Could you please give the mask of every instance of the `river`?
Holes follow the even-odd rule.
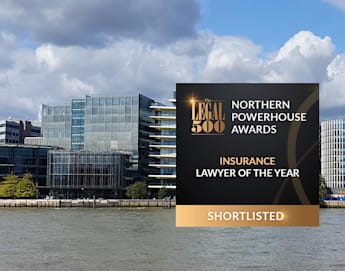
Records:
[[[0,210],[0,270],[50,270],[84,270],[136,270],[145,271],[162,270],[166,271],[175,270],[181,271],[224,270],[297,270],[308,271],[345,270],[345,209],[324,209],[320,211],[320,227],[256,228],[175,228],[175,209],[148,208],[144,209],[76,209],[13,208]]]

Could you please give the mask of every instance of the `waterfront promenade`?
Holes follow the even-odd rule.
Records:
[[[70,208],[74,207],[79,208],[101,208],[124,207],[164,207],[166,208],[175,207],[176,201],[172,199],[36,199],[0,199],[0,207],[34,207],[57,208]]]
[[[176,199],[0,199],[0,207],[29,207],[60,208],[102,208],[125,207],[163,207],[168,208],[176,206]],[[335,200],[325,200],[326,208],[345,208],[345,201]]]

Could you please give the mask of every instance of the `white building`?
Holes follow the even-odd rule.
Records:
[[[345,190],[345,119],[337,119],[335,120],[327,120],[321,122],[320,136],[321,154],[321,174],[325,179],[327,186],[337,191]]]
[[[176,189],[176,105],[175,95],[174,98],[168,101],[172,104],[168,106],[157,103],[151,105],[150,108],[154,111],[154,115],[151,116],[155,123],[149,127],[156,129],[157,133],[149,136],[156,141],[150,145],[150,156],[152,160],[149,165],[152,169],[152,173],[149,175],[150,179],[149,188],[167,188]]]

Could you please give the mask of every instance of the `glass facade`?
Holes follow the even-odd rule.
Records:
[[[52,148],[40,146],[21,145],[13,144],[0,144],[0,177],[4,177],[10,174],[21,176],[26,173],[30,173],[33,174],[33,178],[40,188],[46,185],[47,167],[47,152]]]
[[[149,175],[150,179],[149,188],[169,188],[176,189],[176,109],[175,105],[176,101],[175,99],[170,99],[171,105],[167,106],[157,103],[151,104],[151,109],[154,110],[154,114],[150,117],[154,120],[154,124],[151,127],[155,129],[155,134],[150,136],[156,141],[149,146],[151,150],[150,155],[151,159],[150,163],[151,171]]]
[[[83,99],[74,99],[73,101],[72,99],[71,116],[71,149],[72,151],[83,150],[85,145],[84,141],[85,127],[85,100]]]
[[[129,153],[108,152],[64,151],[50,151],[48,155],[48,170],[47,185],[53,192],[55,196],[70,197],[92,197],[92,196],[112,198],[122,196],[126,178],[126,170],[128,163]]]
[[[42,144],[52,146],[57,146],[65,149],[66,150],[71,150],[71,105],[42,105]]]
[[[336,120],[327,120],[321,122],[320,138],[321,146],[321,174],[325,179],[327,186],[331,188],[336,191],[339,190],[345,190],[345,119],[338,119]]]
[[[139,96],[130,96],[126,97],[86,97],[85,112],[85,150],[99,151],[112,150],[120,150],[131,151],[136,156],[138,155],[139,121]]]
[[[87,96],[82,99],[73,99],[70,105],[65,106],[47,105],[43,105],[42,110],[42,125],[43,143],[49,145],[59,146],[68,151],[79,151],[106,152],[111,151],[128,152],[132,155],[128,167],[130,174],[128,181],[132,182],[138,179],[147,181],[149,171],[148,166],[149,145],[152,140],[149,135],[153,133],[153,128],[149,127],[154,121],[150,118],[151,112],[150,106],[154,101],[140,94],[135,96],[105,97],[95,97]]]

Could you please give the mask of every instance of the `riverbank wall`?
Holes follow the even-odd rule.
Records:
[[[134,199],[130,200],[131,199],[60,199],[62,200],[54,199],[0,199],[0,207],[29,207],[56,208],[104,208],[127,207],[127,208],[134,207],[153,207],[170,208],[176,206],[176,201],[172,199],[142,199],[138,200]]]
[[[345,201],[339,200],[324,200],[326,206],[324,207],[329,208],[345,208]]]
[[[133,207],[155,207],[170,208],[176,206],[176,200],[174,199],[117,199],[50,199],[0,199],[0,208],[7,207],[26,207],[59,208],[107,208],[124,207],[128,208]],[[325,200],[324,203],[326,208],[345,208],[345,201],[333,200]]]

